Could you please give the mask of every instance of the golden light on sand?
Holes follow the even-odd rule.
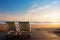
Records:
[[[45,24],[33,24],[31,25],[33,29],[34,28],[60,28],[60,23],[55,23],[57,24],[53,23],[49,23]]]

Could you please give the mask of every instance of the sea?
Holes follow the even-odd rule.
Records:
[[[60,40],[60,33],[57,31],[57,33],[56,32],[53,32],[57,30],[55,28],[31,28],[31,35],[30,35],[31,36],[30,39],[28,39],[28,40]],[[0,33],[0,40],[6,40],[6,37],[5,37],[6,35],[5,35],[5,32],[3,33],[2,34]],[[20,40],[22,40],[21,38]],[[27,40],[27,39],[26,40]]]
[[[53,31],[56,31],[56,28],[31,28],[32,32],[31,30],[31,40],[60,40],[60,34],[59,36],[60,33],[58,31],[57,33]]]

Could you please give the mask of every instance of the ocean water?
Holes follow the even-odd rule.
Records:
[[[60,38],[57,33],[56,35],[53,31],[55,29],[50,28],[52,29],[48,28],[47,29],[45,28],[37,28],[39,29],[35,28],[30,29],[32,30],[31,33],[31,40],[60,40]]]
[[[60,34],[59,36],[60,33],[56,34],[58,33],[54,33],[54,30],[56,29],[50,28],[31,28],[31,39],[27,39],[30,40],[60,40]],[[2,37],[2,39],[3,40],[6,40],[5,36],[5,33],[1,34],[0,35],[1,37],[0,38]],[[2,34],[3,36],[1,36]],[[20,40],[22,40],[21,38]],[[5,39],[3,39],[3,38],[4,38]],[[4,35],[3,35],[3,34],[4,34]],[[0,39],[0,40],[1,40],[1,39]]]

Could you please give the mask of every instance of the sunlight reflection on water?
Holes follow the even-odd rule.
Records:
[[[57,35],[50,33],[47,31],[42,30],[38,31],[35,30],[34,32],[34,29],[32,29],[32,33],[31,40],[60,40],[60,39]]]

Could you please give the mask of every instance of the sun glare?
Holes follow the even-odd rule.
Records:
[[[51,17],[53,21],[53,22],[57,23],[59,20],[58,21],[59,17],[57,16],[60,16],[56,13],[53,13],[52,12]]]
[[[51,14],[50,15],[52,19],[57,19],[58,17],[59,16],[55,13],[53,13]]]
[[[57,13],[49,13],[51,14],[46,14],[42,16],[45,18],[47,18],[48,22],[50,20],[52,22],[58,22],[59,20],[58,21],[59,18]]]
[[[58,22],[58,14],[57,13],[53,13],[49,16],[51,16],[51,20],[53,20],[53,22],[56,22],[54,23]]]

